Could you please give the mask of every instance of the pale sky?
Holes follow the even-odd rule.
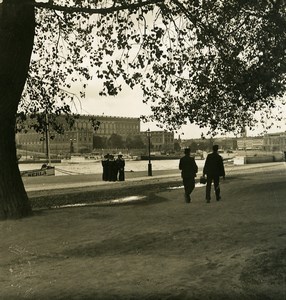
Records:
[[[143,103],[142,98],[142,91],[138,88],[134,88],[133,90],[128,87],[123,91],[116,96],[110,96],[106,97],[98,95],[98,89],[89,83],[86,94],[86,98],[81,101],[81,105],[77,105],[77,112],[81,114],[100,115],[110,116],[127,117],[134,117],[138,118],[142,115],[147,115],[151,114],[151,110],[149,105]],[[193,125],[183,126],[182,130],[178,131],[175,135],[177,138],[179,134],[182,139],[196,138],[200,138],[202,132],[206,133],[208,130],[202,130],[197,126]],[[144,123],[141,120],[141,131],[144,131],[150,128],[150,130],[164,130],[156,126],[156,123]]]
[[[116,96],[112,97],[99,96],[98,91],[99,91],[95,84],[89,83],[86,93],[86,98],[81,101],[81,110],[79,105],[77,105],[78,113],[83,114],[128,117],[140,117],[140,115],[147,115],[151,113],[150,107],[142,102],[142,93],[140,88],[131,89],[127,87],[120,93]],[[207,129],[204,130],[195,125],[188,125],[183,127],[174,137],[178,137],[179,134],[182,139],[200,138],[202,133],[207,134]],[[144,123],[141,120],[141,131],[145,131],[149,128],[152,130],[162,130],[161,128],[157,127],[155,123]],[[286,131],[286,125],[285,120],[279,124],[281,128],[274,127],[268,132],[277,132]],[[249,136],[259,135],[263,131],[261,126],[258,126],[257,130],[252,132],[248,131]],[[234,136],[231,134],[227,134],[224,136]],[[285,115],[286,113],[286,106],[285,108]]]

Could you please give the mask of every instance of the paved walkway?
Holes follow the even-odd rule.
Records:
[[[101,174],[73,175],[52,176],[28,177],[22,178],[27,192],[38,192],[60,190],[69,189],[94,188],[96,187],[102,189],[111,189],[123,186],[138,185],[170,181],[180,181],[180,170],[169,170],[153,171],[153,176],[147,176],[147,169],[146,171],[134,172],[126,172],[126,180],[123,182],[106,182],[101,180]],[[277,162],[275,163],[253,164],[237,166],[229,165],[225,165],[226,173],[226,178],[235,175],[257,172],[263,172],[270,169],[280,169],[286,166],[284,162]],[[202,171],[199,171],[197,178],[201,175]]]

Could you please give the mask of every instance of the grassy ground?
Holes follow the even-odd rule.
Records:
[[[127,205],[102,205],[37,211],[34,217],[13,221],[0,222],[0,299],[181,299],[286,299],[286,234],[285,167],[275,171],[260,172],[233,177],[222,183],[222,201],[206,204],[204,200],[204,188],[197,188],[193,195],[193,204],[184,204],[182,189],[165,189],[153,192],[145,188],[140,192],[148,197],[143,201]]]

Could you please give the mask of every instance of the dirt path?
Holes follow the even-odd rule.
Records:
[[[204,188],[197,188],[193,195],[193,203],[187,205],[183,201],[183,189],[165,189],[155,194],[145,188],[146,200],[128,205],[104,205],[63,209],[45,210],[28,219],[0,223],[0,299],[169,299],[286,299],[286,233],[285,168],[281,167],[275,171],[256,172],[238,176],[234,176],[222,183],[222,201],[206,204],[204,200]]]

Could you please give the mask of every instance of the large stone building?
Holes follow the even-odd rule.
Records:
[[[126,139],[127,136],[132,136],[139,135],[140,133],[140,119],[138,118],[117,117],[105,116],[93,116],[100,122],[100,126],[99,128],[96,132],[97,135],[103,137],[109,137],[113,134],[117,134],[121,136]],[[81,116],[82,119],[85,116]]]
[[[151,131],[150,134],[150,144],[152,151],[165,152],[172,152],[174,149],[174,132],[170,132],[161,130],[162,131]],[[145,132],[141,132],[141,135],[142,139],[146,145],[149,143],[148,133],[147,131]]]
[[[53,154],[59,154],[63,155],[75,153],[86,153],[99,148],[96,142],[96,137],[100,137],[106,139],[110,138],[113,133],[121,136],[124,141],[128,137],[141,136],[142,141],[144,142],[147,147],[148,141],[146,132],[140,132],[140,119],[138,118],[103,116],[92,116],[84,115],[76,119],[73,127],[64,126],[65,130],[64,134],[58,134],[54,132],[49,133],[52,138],[50,141],[50,152]],[[44,135],[38,133],[31,129],[30,129],[25,133],[17,133],[16,137],[16,141],[18,149],[42,153],[46,153],[46,139]],[[165,131],[152,131],[150,139],[152,148],[152,151],[172,151],[174,148],[174,133]],[[95,118],[95,120],[101,122],[98,130],[94,131],[92,125],[91,118]],[[64,119],[62,119],[62,123],[64,124]],[[28,119],[27,123],[30,122]]]
[[[262,137],[242,137],[237,139],[237,149],[240,150],[263,150],[264,140],[264,138]]]
[[[91,152],[96,146],[94,143],[94,135],[106,138],[108,138],[113,134],[117,134],[126,139],[127,136],[133,136],[140,135],[140,118],[134,118],[116,117],[108,116],[85,116],[84,115],[76,119],[73,127],[69,129],[66,125],[64,134],[58,134],[54,132],[49,132],[51,137],[50,142],[50,152],[56,154]],[[46,145],[45,136],[31,129],[24,133],[17,133],[16,138],[17,148],[25,150],[39,152],[45,152]],[[99,129],[95,132],[92,126],[91,117],[95,118],[100,124]]]
[[[265,134],[264,139],[264,150],[269,151],[277,151],[286,152],[286,132],[281,132],[279,133]]]

